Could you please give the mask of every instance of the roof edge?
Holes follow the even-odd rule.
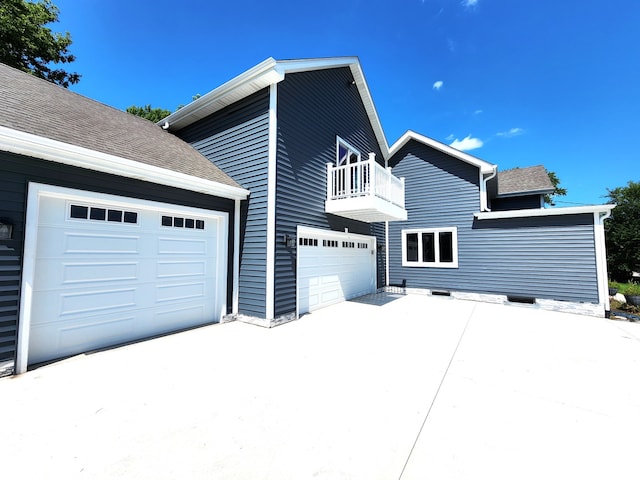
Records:
[[[411,140],[414,140],[436,149],[444,153],[474,166],[478,167],[483,174],[488,174],[497,172],[497,165],[485,161],[474,156],[461,151],[443,143],[415,132],[411,130],[407,130],[391,147],[389,153],[392,156]]]
[[[145,181],[235,200],[245,200],[249,194],[249,190],[204,179],[194,176],[89,149],[9,128],[0,125],[0,150],[38,158],[59,163],[91,170]]]
[[[350,68],[359,91],[376,136],[380,148],[384,158],[389,158],[389,147],[380,120],[361,66],[358,57],[352,56],[308,59],[276,60],[270,57],[257,65],[230,80],[161,120],[156,124],[175,131],[183,128],[205,116],[214,113],[222,108],[266,87],[284,80],[287,73],[294,73],[334,68],[346,67]]]
[[[570,215],[590,213],[607,213],[617,206],[614,204],[605,204],[603,205],[593,205],[574,207],[544,208],[532,209],[512,210],[492,212],[478,212],[474,213],[474,217],[480,220],[500,219],[526,217],[554,216],[561,215]]]

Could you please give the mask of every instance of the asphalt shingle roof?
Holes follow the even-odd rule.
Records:
[[[9,128],[150,165],[239,188],[237,183],[187,143],[162,129],[152,122],[108,106],[0,63],[0,125]]]
[[[498,173],[498,196],[531,193],[552,193],[554,188],[543,165],[522,168],[516,168],[509,170],[502,171]]]

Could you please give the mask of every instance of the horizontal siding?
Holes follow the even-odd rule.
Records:
[[[240,256],[239,300],[239,313],[265,318],[266,271],[267,185],[269,114],[269,90],[264,89],[179,131],[178,135],[193,146],[242,186],[250,191],[250,197],[242,212],[242,242]]]
[[[393,158],[395,176],[405,176],[408,221],[390,223],[390,281],[397,284],[406,278],[408,287],[522,296],[559,300],[597,303],[598,299],[593,222],[591,215],[579,215],[492,220],[474,220],[473,213],[479,211],[479,189],[476,168],[421,145],[410,143]],[[402,267],[401,248],[401,230],[411,228],[453,227],[458,227],[458,268]]]
[[[287,234],[295,234],[298,225],[342,231],[347,227],[350,232],[373,235],[372,225],[343,218],[325,213],[324,204],[326,197],[326,164],[335,161],[337,135],[359,149],[366,160],[370,151],[376,153],[378,160],[382,162],[382,156],[367,114],[356,87],[351,85],[353,78],[349,68],[334,69],[288,74],[283,82],[278,84],[278,114],[276,220],[275,313],[281,315],[295,311],[296,305],[296,249],[287,247],[281,239]]]
[[[517,210],[522,209],[533,209],[541,207],[541,202],[540,195],[527,195],[525,196],[521,196],[501,198],[496,198],[491,200],[491,209],[494,211]]]
[[[0,191],[0,218],[8,219],[14,226],[13,240],[8,241],[0,240],[0,363],[13,360],[15,356],[23,247],[24,237],[24,224],[28,183],[33,182],[155,201],[227,212],[229,213],[229,241],[228,246],[230,258],[233,251],[233,201],[141,181],[63,165],[56,163],[4,152],[0,152],[0,175],[3,180],[3,187]],[[232,276],[228,274],[227,285],[227,305],[231,306],[232,284]],[[229,261],[227,270],[231,272],[232,265]]]

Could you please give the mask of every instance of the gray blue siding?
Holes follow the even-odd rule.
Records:
[[[178,136],[191,144],[243,187],[251,191],[248,204],[243,205],[241,223],[242,241],[240,259],[239,297],[239,313],[262,318],[266,316],[265,304],[266,294],[266,244],[268,141],[269,125],[269,90],[265,89],[179,131]]]
[[[498,198],[491,199],[491,211],[497,211],[515,210],[526,209],[532,209],[541,208],[541,195],[525,195],[521,196],[508,197]]]
[[[3,180],[3,187],[0,191],[0,217],[14,224],[13,240],[0,240],[0,364],[14,361],[16,350],[18,312],[24,237],[24,228],[28,183],[33,182],[168,203],[227,212],[229,215],[228,272],[232,272],[234,201],[169,187],[59,164],[51,162],[4,152],[0,152],[0,176]],[[227,305],[231,306],[232,296],[232,274],[227,277]]]
[[[281,240],[285,234],[295,234],[297,225],[301,225],[343,231],[346,227],[351,232],[369,235],[374,234],[372,225],[343,218],[324,213],[324,203],[326,199],[326,164],[335,161],[336,149],[336,136],[340,136],[360,151],[365,159],[371,151],[376,153],[378,161],[383,160],[372,128],[356,87],[350,84],[353,80],[350,69],[343,68],[288,74],[283,82],[278,84],[278,127],[277,150],[275,299],[275,312],[276,316],[296,311],[295,249],[287,248]]]
[[[392,158],[394,175],[405,178],[408,221],[390,223],[390,283],[398,283],[406,278],[408,287],[533,297],[572,301],[598,302],[593,225],[592,215],[541,217],[495,220],[475,220],[473,214],[479,211],[479,186],[478,169],[416,142],[410,142]],[[458,268],[403,267],[401,255],[401,230],[412,228],[454,227],[458,228]]]

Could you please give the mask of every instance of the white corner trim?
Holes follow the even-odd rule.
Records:
[[[611,215],[611,209],[607,212],[594,212],[594,237],[596,261],[596,266],[598,286],[599,301],[604,307],[605,311],[610,311],[610,301],[608,291],[608,277],[606,255],[606,242],[605,238],[604,221]]]
[[[227,185],[178,172],[154,166],[51,139],[0,126],[0,150],[43,159],[59,163],[92,170],[184,189],[231,199],[246,199],[249,193],[246,189]]]
[[[460,160],[480,168],[481,173],[488,174],[492,173],[497,170],[497,166],[435,140],[410,130],[408,130],[393,144],[389,150],[389,155],[392,156],[406,144],[411,140],[415,140]]]
[[[277,180],[276,176],[277,148],[277,84],[271,84],[270,89],[269,122],[267,192],[267,209],[266,276],[265,283],[266,287],[265,298],[265,314],[267,319],[274,319],[275,287],[275,234],[276,186]]]
[[[239,312],[239,274],[240,252],[240,206],[240,200],[235,200],[234,211],[234,226],[233,233],[234,237],[233,242],[233,269],[232,276],[233,274],[232,287],[232,314],[237,315]]]
[[[28,364],[28,357],[33,289],[35,275],[37,236],[39,209],[39,200],[40,190],[38,185],[29,184],[27,198],[26,213],[23,263],[18,324],[18,337],[16,358],[15,373],[20,374],[26,372]]]
[[[554,216],[565,215],[588,214],[610,212],[616,205],[606,204],[608,205],[598,205],[574,207],[563,207],[557,208],[512,210],[491,212],[477,212],[473,216],[479,220],[515,218],[526,217]]]

